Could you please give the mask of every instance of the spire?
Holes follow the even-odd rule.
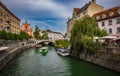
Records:
[[[26,19],[25,23],[28,24],[27,20]]]

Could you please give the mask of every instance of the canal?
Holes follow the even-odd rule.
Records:
[[[42,56],[37,50],[34,49],[36,48],[30,48],[32,49],[28,49],[20,53],[5,66],[0,72],[0,76],[120,76],[120,73],[116,72],[100,67],[93,64],[92,64],[82,61],[81,60],[69,57],[62,57],[56,53],[54,48],[51,48],[47,54],[46,56]]]

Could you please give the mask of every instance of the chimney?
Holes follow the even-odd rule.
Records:
[[[93,1],[91,2],[96,4],[96,0],[91,0]]]

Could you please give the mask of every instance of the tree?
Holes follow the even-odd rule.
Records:
[[[49,39],[47,31],[45,31],[42,38],[46,40]]]
[[[22,31],[21,30],[19,37],[20,40],[27,39],[31,38],[30,37],[26,32]]]
[[[87,16],[85,16],[85,17],[75,22],[75,23],[71,31],[71,40],[70,41],[72,45],[73,51],[81,52],[85,51],[83,52],[87,51],[86,54],[88,53],[92,53],[95,52],[96,47],[100,46],[99,45],[99,43],[93,42],[93,37],[98,36],[99,37],[108,35],[106,31],[104,30],[100,30],[96,23],[96,20],[94,18]]]
[[[67,40],[56,40],[55,43],[57,47],[67,48],[69,46],[70,42]]]
[[[36,25],[35,28],[34,34],[33,32],[35,38],[38,39],[42,38],[41,37],[39,33],[40,31],[39,27]]]

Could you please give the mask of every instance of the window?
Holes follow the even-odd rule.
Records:
[[[2,9],[2,6],[0,6],[0,9]]]
[[[109,25],[112,25],[112,20],[109,20]]]
[[[2,13],[0,13],[0,16],[2,16]]]
[[[117,28],[117,33],[120,33],[120,27]]]
[[[120,18],[117,18],[117,24],[120,24]]]
[[[110,17],[113,16],[114,13],[111,11],[109,14]]]
[[[112,34],[112,29],[110,27],[109,32],[109,34]]]
[[[118,11],[118,14],[120,14],[120,8]]]
[[[105,24],[106,23],[102,22],[102,26],[105,26]]]
[[[2,19],[0,19],[0,23],[2,23]]]
[[[96,20],[99,20],[100,18],[100,16],[96,16]]]
[[[104,13],[102,16],[103,19],[107,17],[106,16]]]
[[[86,14],[86,11],[84,11],[83,14]]]

